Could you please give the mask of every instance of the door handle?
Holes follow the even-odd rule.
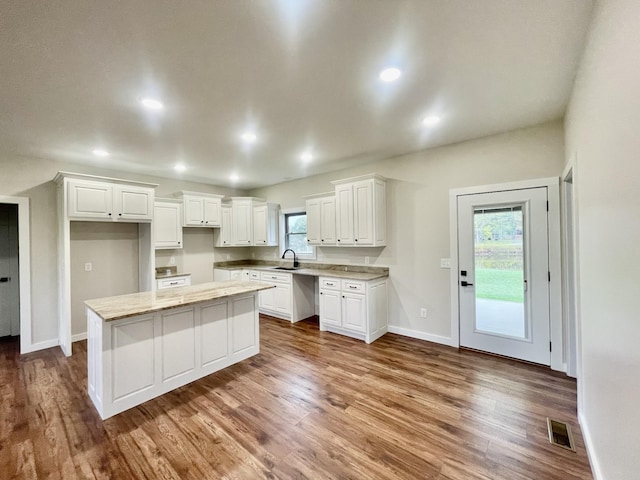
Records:
[[[473,286],[473,283],[470,283],[466,281],[461,281],[461,286],[465,287],[468,286]]]
[[[0,277],[0,283],[6,283],[10,281],[11,279],[11,277]]]

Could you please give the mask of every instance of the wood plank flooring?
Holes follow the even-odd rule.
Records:
[[[261,354],[102,422],[86,394],[86,342],[75,343],[73,357],[67,358],[56,348],[19,357],[19,342],[0,340],[0,479],[12,479],[362,479],[517,480],[592,479],[576,416],[576,382],[547,369],[389,334],[371,345],[319,330],[316,322],[305,321],[294,324],[261,316]],[[546,416],[568,422],[574,431],[577,454],[554,446],[547,441]]]

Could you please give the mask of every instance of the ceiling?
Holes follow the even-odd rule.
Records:
[[[74,0],[55,0],[44,2],[2,2],[0,25],[0,157],[18,155],[93,165],[120,170],[247,188],[263,186],[561,118],[567,105],[593,6],[590,0],[250,0],[182,1],[136,0],[123,2]],[[378,79],[379,72],[390,65],[403,71],[399,80],[388,84]],[[164,105],[163,111],[148,111],[139,102],[144,96],[159,99]],[[252,145],[244,144],[240,135],[251,131],[258,137]],[[440,117],[438,125],[426,127],[421,122],[428,115]],[[109,151],[109,157],[97,157],[91,152],[98,147]],[[187,167],[182,173],[173,168],[180,162]],[[304,151],[312,154],[311,160],[299,158]]]

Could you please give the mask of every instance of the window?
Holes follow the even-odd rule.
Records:
[[[307,221],[306,212],[297,212],[295,213],[287,213],[284,215],[285,239],[285,249],[289,248],[295,251],[297,255],[304,256],[311,256],[314,254],[314,250],[312,246],[308,245],[307,240]]]

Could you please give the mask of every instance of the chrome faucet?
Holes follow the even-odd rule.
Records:
[[[291,251],[293,253],[294,259],[293,257],[294,262],[293,263],[293,267],[295,268],[299,266],[299,263],[296,257],[296,252],[291,249],[287,249],[283,252],[282,259],[285,259],[285,256],[287,252]]]

